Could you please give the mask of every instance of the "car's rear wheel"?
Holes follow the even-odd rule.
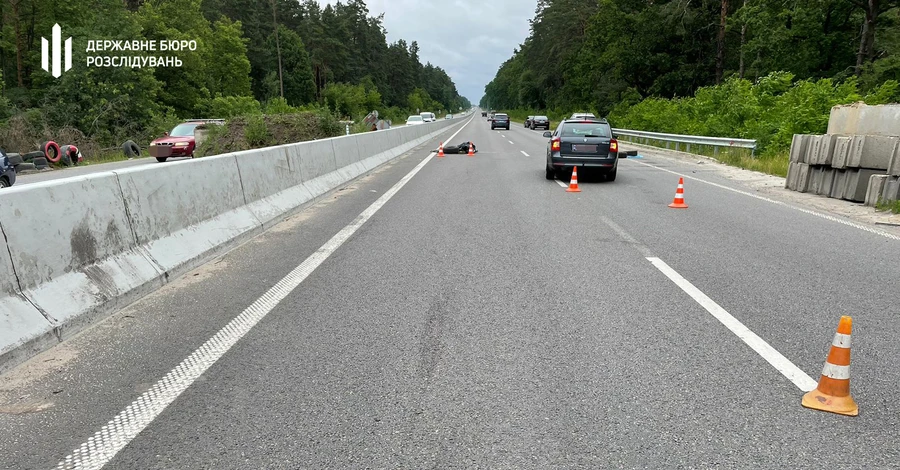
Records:
[[[0,188],[3,188],[10,187],[9,183],[6,177],[4,176],[5,177],[0,177]]]
[[[545,176],[547,180],[554,180],[556,176],[556,172],[555,171],[552,167],[546,165],[545,170]]]
[[[617,169],[615,169],[607,173],[605,177],[606,181],[611,182],[616,180],[617,173]]]
[[[159,162],[166,162],[168,157],[156,157],[156,160]]]

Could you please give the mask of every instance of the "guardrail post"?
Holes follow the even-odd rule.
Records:
[[[714,158],[717,158],[718,154],[718,150],[719,146],[715,146],[715,145],[713,146],[714,150]]]
[[[675,142],[675,150],[676,152],[679,151],[680,144],[679,142]]]
[[[687,143],[686,146],[686,152],[689,153],[690,153],[691,148],[691,144],[689,143]]]

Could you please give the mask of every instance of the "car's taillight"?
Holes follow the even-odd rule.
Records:
[[[611,139],[610,142],[610,153],[618,153],[618,143],[616,139]]]
[[[557,137],[552,139],[551,144],[551,150],[554,151],[559,151],[561,147],[560,141],[560,137]]]

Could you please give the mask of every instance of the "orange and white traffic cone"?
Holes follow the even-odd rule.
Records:
[[[850,394],[850,375],[849,371],[851,347],[852,317],[842,315],[817,388],[805,394],[802,399],[802,407],[851,416],[857,416],[859,412],[857,404]]]
[[[567,192],[581,192],[581,191],[578,186],[577,173],[577,167],[573,167],[572,175],[569,187],[566,191]]]
[[[443,149],[443,143],[441,142],[439,147],[439,151],[438,152],[437,157],[444,157],[445,155]]]
[[[474,149],[472,144],[470,141],[469,146],[468,153],[467,155],[471,157],[475,156],[474,155]]]
[[[672,203],[667,207],[674,208],[689,208],[684,201],[684,186],[683,177],[680,179],[676,190],[676,194]]]

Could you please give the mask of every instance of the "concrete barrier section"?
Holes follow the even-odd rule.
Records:
[[[248,210],[260,221],[264,228],[280,221],[284,215],[313,197],[309,189],[303,183],[301,172],[301,158],[297,148],[303,144],[291,144],[254,151],[239,152],[234,154],[239,170],[241,185]]]
[[[894,147],[893,151],[892,149],[891,159],[889,163],[887,173],[892,176],[900,176],[900,141]]]
[[[838,137],[835,144],[835,148],[832,154],[832,160],[830,164],[832,168],[839,169],[845,169],[852,142],[852,137]]]
[[[56,338],[52,331],[56,325],[45,317],[20,293],[12,263],[8,250],[0,250],[0,373],[5,370],[3,364],[20,362],[34,353],[44,349],[56,342]]]
[[[881,196],[888,179],[888,175],[870,175],[865,197],[865,206],[875,207],[881,199]]]
[[[794,190],[795,186],[795,181],[798,163],[790,160],[787,173],[785,180],[785,189]]]
[[[893,137],[866,135],[853,136],[846,166],[850,168],[863,168],[887,170],[894,148],[897,144],[899,138]]]
[[[792,139],[792,142],[790,150],[790,162],[800,163],[803,162],[807,153],[807,149],[812,139],[813,135],[795,134]]]
[[[883,170],[861,169],[848,171],[847,188],[844,195],[844,199],[856,202],[864,202],[866,199],[866,194],[869,187],[869,181],[872,176],[880,174],[885,174]]]
[[[900,177],[891,176],[886,180],[882,194],[882,201],[893,201],[900,200]]]
[[[896,104],[870,106],[861,102],[848,105],[835,106],[831,109],[827,133],[832,134],[892,136],[900,136],[900,105]]]
[[[830,198],[831,193],[833,189],[835,179],[837,171],[840,171],[829,167],[825,167],[825,171],[823,175],[819,194]]]
[[[136,243],[116,176],[112,173],[97,173],[12,188],[4,191],[0,212],[10,258],[23,295],[40,310],[61,337],[97,319],[101,315],[163,284],[162,272]],[[25,207],[31,209],[24,212],[19,209]]]
[[[838,135],[825,135],[817,156],[816,163],[818,165],[831,165],[837,144]]]
[[[831,187],[830,196],[831,198],[842,199],[843,197],[846,186],[846,174],[847,170],[835,170],[833,182]]]
[[[800,163],[799,167],[796,190],[800,192],[807,192],[809,184],[810,178],[810,169],[812,168],[810,164]]]
[[[823,140],[823,136],[815,135],[810,137],[810,141],[807,147],[807,150],[800,163],[805,163],[809,164],[814,163],[817,157],[821,144]]]
[[[144,246],[153,260],[170,276],[181,274],[183,268],[193,265],[196,261],[212,255],[226,247],[226,242],[242,238],[261,228],[261,223],[247,208],[241,184],[238,166],[233,154],[117,171],[138,244]]]

